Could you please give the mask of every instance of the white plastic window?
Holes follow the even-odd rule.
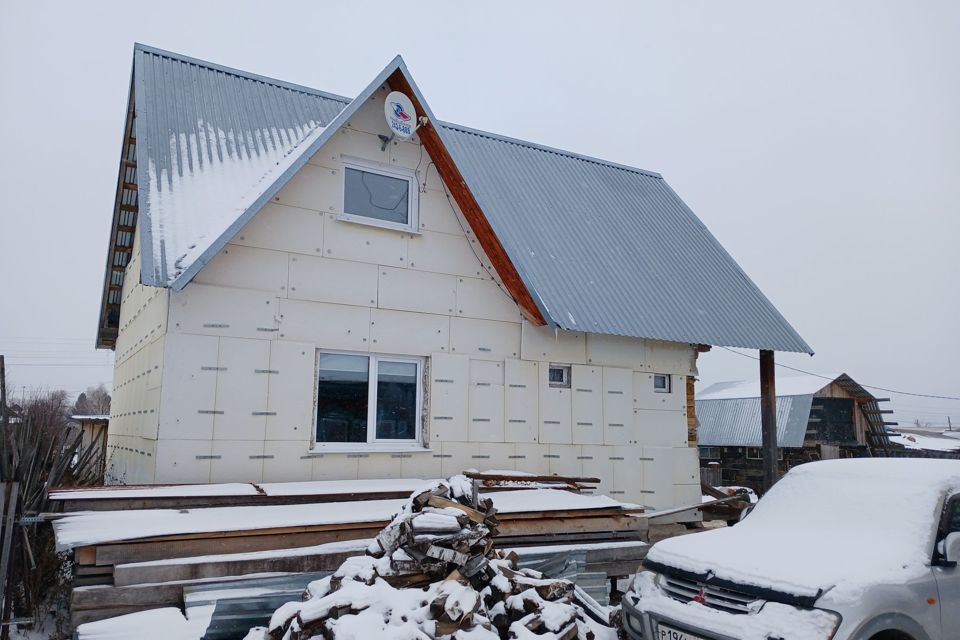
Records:
[[[414,172],[400,168],[347,158],[343,158],[343,206],[340,218],[344,220],[399,230],[415,230],[419,227],[417,221],[418,193]]]
[[[320,352],[318,358],[316,430],[315,435],[317,445],[322,448],[354,448],[365,443],[416,445],[419,441],[422,400],[422,359],[391,356],[327,352]]]
[[[667,374],[654,374],[654,391],[658,393],[671,393],[671,375]]]

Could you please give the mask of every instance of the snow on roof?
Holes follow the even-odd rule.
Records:
[[[303,504],[200,508],[192,509],[161,509],[79,512],[67,514],[53,522],[58,550],[62,551],[79,546],[152,537],[195,533],[277,528],[357,522],[356,523],[388,521],[398,512],[406,499]],[[484,495],[491,498],[500,513],[517,513],[535,511],[560,511],[622,507],[622,503],[605,496],[591,496],[551,489],[534,489],[489,493]],[[428,486],[423,480],[419,486]]]
[[[832,375],[828,374],[824,376],[814,375],[803,375],[777,376],[775,380],[776,396],[788,396],[811,395],[816,393],[843,374]],[[696,394],[696,401],[748,398],[760,398],[760,382],[758,378],[753,380],[720,382],[713,384]]]
[[[816,597],[828,590],[830,599],[856,599],[867,585],[877,583],[900,583],[923,574],[930,562],[942,495],[950,488],[960,489],[960,461],[944,460],[870,458],[814,462],[792,468],[757,505],[745,520],[733,527],[669,539],[655,544],[647,557],[651,561],[701,575],[712,573],[716,578],[744,585],[766,588],[801,597]]]
[[[82,414],[80,415],[71,415],[70,419],[78,421],[109,421],[110,415],[90,415]]]
[[[809,347],[659,174],[435,120],[399,56],[353,100],[216,65],[137,44],[134,53],[134,97],[136,113],[136,167],[141,223],[142,284],[181,289],[306,161],[395,70],[402,73],[534,301],[549,324],[563,329],[661,340],[813,353]],[[584,211],[590,211],[591,233],[583,234]],[[575,187],[585,180],[600,187],[588,191]],[[687,265],[681,270],[663,268],[674,261]],[[526,215],[514,215],[519,205]]]

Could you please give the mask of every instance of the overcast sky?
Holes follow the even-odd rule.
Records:
[[[402,54],[435,113],[442,119],[661,172],[817,353],[814,357],[778,353],[778,362],[821,373],[846,372],[862,383],[928,394],[960,396],[960,250],[960,2],[861,1],[743,2],[339,2],[13,2],[0,3],[0,190],[4,202],[0,212],[0,352],[8,353],[12,383],[79,389],[111,379],[111,353],[93,350],[134,41],[348,96],[357,94],[396,53]],[[960,423],[960,403],[876,392],[891,397],[899,419]],[[757,376],[756,361],[716,348],[700,359],[702,384]]]

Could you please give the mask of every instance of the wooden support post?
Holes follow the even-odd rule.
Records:
[[[777,441],[775,372],[774,351],[760,350],[760,400],[762,439],[763,481],[764,493],[770,489],[778,479],[778,445]]]

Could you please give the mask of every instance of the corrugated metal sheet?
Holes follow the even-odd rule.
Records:
[[[733,398],[720,400],[699,400],[695,403],[698,422],[698,445],[705,446],[761,447],[762,442],[760,398]],[[777,397],[777,423],[778,445],[782,447],[802,447],[807,429],[813,396],[813,395],[782,396]]]
[[[546,317],[562,329],[714,345],[805,352],[812,351],[660,175],[444,123],[442,137],[479,204]]]
[[[327,126],[350,100],[337,96],[204,62],[137,44],[134,53],[134,90],[138,180],[143,240],[143,277],[145,283],[166,287],[256,199],[260,192],[279,177],[277,169],[317,129]]]
[[[440,135],[546,319],[562,329],[681,342],[802,352],[812,351],[659,175],[446,123],[438,123]],[[134,53],[140,207],[142,214],[144,283],[181,288],[240,224],[262,206],[264,193],[252,199],[268,182],[276,188],[292,175],[288,158],[307,154],[326,138],[307,140],[319,128],[335,129],[343,115],[362,102],[304,88],[138,45]],[[216,192],[225,182],[216,180],[230,172],[240,175],[237,197],[209,207],[210,190],[197,181],[166,200],[174,206],[169,216],[161,216],[155,200],[184,178],[203,174]],[[371,85],[393,67],[407,73],[399,57]],[[278,157],[289,166],[278,171]],[[195,196],[195,206],[183,201]]]

